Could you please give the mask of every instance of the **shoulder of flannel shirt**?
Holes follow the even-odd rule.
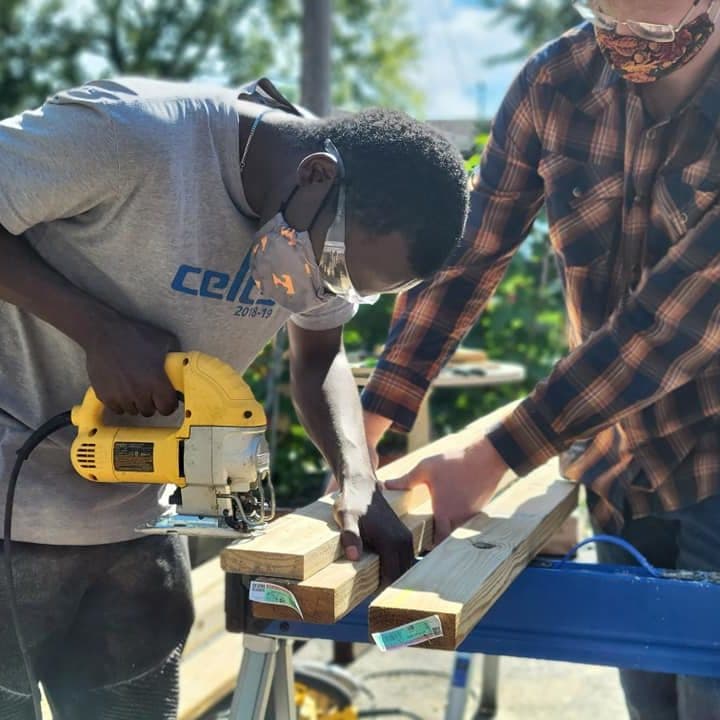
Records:
[[[593,26],[589,23],[583,23],[571,29],[543,46],[530,56],[525,65],[523,70],[531,86],[550,86],[572,100],[580,102],[587,93],[593,91],[598,83],[608,78],[615,82],[620,76],[613,72],[608,73],[609,67],[598,47]]]
[[[567,134],[571,120],[558,117],[558,113],[564,114],[586,106],[598,90],[602,91],[618,82],[620,77],[607,64],[598,47],[592,26],[587,22],[574,28],[542,47],[527,60],[509,89],[493,121],[492,134],[496,142],[505,147],[511,143],[529,162],[537,157],[546,140],[552,145],[559,128]],[[551,137],[546,139],[546,126]],[[559,95],[565,102],[557,103]]]

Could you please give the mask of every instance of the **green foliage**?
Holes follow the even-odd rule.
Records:
[[[332,80],[332,101],[334,106],[352,110],[373,105],[389,106],[412,111],[418,110],[423,104],[422,94],[408,81],[407,70],[420,58],[417,38],[408,28],[408,15],[410,6],[408,0],[333,0],[333,42],[331,50]],[[299,0],[266,0],[268,16],[274,34],[281,42],[284,51],[275,58],[280,77],[289,78],[298,76],[297,58],[300,54],[300,34],[301,8]],[[296,82],[284,88],[293,100],[299,100]]]
[[[0,0],[0,111],[3,117],[40,102],[51,92],[97,77],[122,74],[146,75],[174,79],[209,78],[216,82],[234,84],[265,74],[277,80],[284,91],[297,101],[300,69],[300,0],[89,0],[79,3],[68,0],[41,0],[29,3],[21,0]],[[407,80],[406,73],[419,54],[416,39],[406,28],[407,0],[338,0],[333,5],[332,89],[335,105],[350,109],[377,103],[417,111],[423,99]]]
[[[422,95],[407,78],[407,71],[419,58],[418,38],[407,28],[408,4],[404,1],[386,2],[374,0],[335,0],[333,7],[336,13],[333,56],[333,68],[340,63],[346,63],[346,68],[333,87],[333,101],[336,106],[352,109],[375,105],[417,110],[422,106]]]
[[[0,0],[0,113],[0,117],[5,117],[27,106],[36,105],[45,97],[57,88],[55,81],[60,76],[67,85],[77,84],[81,76],[79,64],[80,53],[84,45],[84,40],[74,21],[65,10],[67,5],[61,0],[45,0],[31,4],[24,0]]]
[[[526,380],[522,383],[485,389],[477,388],[463,391],[437,390],[433,397],[433,418],[439,433],[444,434],[459,429],[474,419],[513,399],[524,396],[543,378],[547,375],[565,350],[564,317],[562,291],[553,258],[549,252],[545,226],[541,217],[532,232],[512,261],[504,279],[488,306],[466,338],[463,344],[484,348],[492,359],[516,362],[526,366]]]
[[[581,21],[579,16],[572,6],[574,0],[477,0],[480,6],[496,11],[496,17],[500,20],[509,22],[516,33],[524,42],[519,49],[510,53],[495,56],[492,61],[499,62],[522,59],[545,43],[558,36]]]
[[[188,2],[184,0],[154,0],[150,2],[129,2],[122,0],[94,0],[85,17],[87,47],[105,63],[101,74],[145,75],[182,79],[191,78],[212,70],[222,71],[227,63],[233,65],[247,53],[245,35],[232,31],[255,4],[252,0],[216,0],[212,2]],[[222,50],[222,62],[213,62],[218,50]]]
[[[471,172],[480,164],[482,156],[482,151],[486,144],[489,138],[489,132],[482,132],[476,136],[473,151],[465,162],[466,169]]]

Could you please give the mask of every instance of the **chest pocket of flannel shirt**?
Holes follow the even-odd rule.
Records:
[[[623,186],[623,174],[622,169],[609,173],[574,158],[549,152],[540,162],[539,171],[544,180],[545,190],[545,201],[548,217],[551,243],[562,265],[567,269],[592,267],[596,270],[601,270],[597,266],[607,262],[614,240],[620,233],[622,214]]]
[[[545,182],[545,199],[552,245],[558,259],[565,292],[568,319],[569,341],[573,347],[602,325],[608,314],[612,289],[611,280],[612,264],[611,257],[619,242],[623,207],[623,170],[608,173],[573,158],[556,154],[548,154],[541,162],[538,169]]]
[[[720,176],[716,171],[709,174],[707,164],[703,161],[690,164],[682,168],[667,168],[661,171],[656,187],[657,213],[653,212],[653,219],[660,222],[665,228],[672,243],[676,242],[698,223],[709,209],[717,204],[720,193]]]

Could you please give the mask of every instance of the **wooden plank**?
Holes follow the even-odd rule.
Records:
[[[196,720],[234,690],[241,662],[242,652],[242,635],[224,632],[180,663],[180,691],[178,720]]]
[[[305,581],[296,582],[272,578],[260,579],[283,585],[293,594],[306,622],[331,624],[337,621],[377,590],[380,584],[380,565],[378,555],[366,552],[359,561],[352,563],[345,560],[335,561]],[[413,534],[416,554],[429,549],[432,544],[433,521],[431,502],[427,502],[403,516],[403,521]],[[255,618],[287,620],[298,620],[298,614],[290,607],[252,602],[252,612]]]
[[[196,618],[185,645],[184,652],[185,656],[189,656],[209,641],[225,631],[225,602],[224,583],[218,587],[216,593],[206,595],[195,602],[195,610]]]
[[[188,657],[200,647],[210,640],[225,631],[225,575],[220,566],[219,558],[214,558],[192,570],[193,597],[195,610],[195,620],[185,645],[184,652],[184,657]]]
[[[331,496],[325,496],[319,500],[273,522],[266,533],[255,538],[237,541],[221,552],[221,564],[224,571],[257,576],[268,576],[304,581],[343,555],[339,530],[333,518]],[[381,469],[377,475],[381,479],[398,476],[408,471],[422,459],[437,453],[455,450],[480,437],[506,415],[518,403],[511,403],[469,425],[461,432],[449,435],[414,452]],[[407,492],[386,491],[386,496],[394,511],[401,517],[415,507],[422,505],[429,497],[426,487],[421,486]]]
[[[579,525],[577,516],[571,515],[565,520],[540,550],[538,554],[544,555],[565,556],[577,543],[579,539]]]
[[[330,495],[319,500],[273,522],[265,534],[248,540],[239,540],[221,553],[221,564],[224,571],[256,576],[265,575],[290,579],[303,580],[308,578],[342,556],[340,533],[333,517],[333,501]],[[386,493],[393,510],[401,517],[413,507],[427,500],[428,495],[425,488],[418,488],[410,494],[396,491]]]
[[[560,479],[557,460],[553,460],[516,483],[486,506],[485,510],[453,533],[427,556],[394,584],[381,593],[369,606],[369,624],[371,632],[385,631],[436,614],[442,623],[443,636],[423,643],[419,647],[455,649],[475,625],[572,511],[577,503],[577,485]]]
[[[220,565],[220,561],[219,557],[214,557],[192,569],[191,573],[192,581],[192,590],[194,598],[198,598],[210,589],[215,587],[217,583],[224,581],[224,574]]]

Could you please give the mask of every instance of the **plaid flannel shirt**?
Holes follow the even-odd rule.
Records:
[[[491,297],[542,205],[546,205],[552,245],[564,285],[571,349],[519,407],[488,436],[511,469],[521,476],[562,452],[564,474],[589,486],[594,515],[604,528],[618,532],[627,506],[635,517],[683,507],[720,492],[720,182],[720,63],[716,63],[698,92],[670,118],[658,123],[647,116],[637,92],[606,64],[598,49],[591,25],[583,24],[537,52],[518,75],[498,112],[480,167],[472,179],[471,206],[466,233],[458,251],[433,282],[398,299],[386,350],[364,395],[364,408],[393,419],[397,430],[410,427],[426,389]]]

